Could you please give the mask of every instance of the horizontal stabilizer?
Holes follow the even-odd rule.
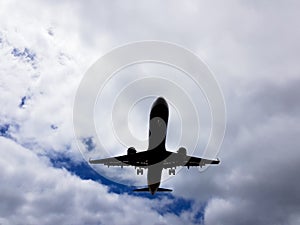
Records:
[[[150,192],[149,188],[147,187],[145,188],[135,189],[132,191],[137,192]],[[172,190],[170,189],[162,188],[158,188],[156,192],[172,192]]]
[[[172,190],[170,189],[162,188],[158,188],[157,192],[172,192]]]
[[[132,191],[137,192],[149,192],[149,188],[148,187],[146,188],[135,189]]]

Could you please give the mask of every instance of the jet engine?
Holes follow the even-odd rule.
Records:
[[[127,154],[128,155],[132,155],[136,153],[137,152],[135,148],[134,147],[130,147],[129,149],[128,147]]]
[[[180,147],[178,151],[176,152],[179,154],[185,156],[187,155],[187,151],[184,147]]]

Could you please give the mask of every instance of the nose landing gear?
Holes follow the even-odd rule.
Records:
[[[138,168],[137,171],[137,175],[143,175],[143,169],[142,168]]]
[[[171,169],[173,168],[169,169],[169,175],[175,175],[175,169]]]

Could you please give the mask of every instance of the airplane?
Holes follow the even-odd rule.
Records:
[[[199,166],[201,167],[207,164],[220,164],[220,159],[215,160],[205,159],[187,155],[187,151],[185,147],[180,147],[177,152],[173,152],[166,150],[166,139],[169,110],[166,100],[162,97],[158,97],[153,104],[150,113],[148,149],[145,151],[137,152],[135,148],[131,147],[127,149],[127,154],[110,158],[100,159],[90,159],[88,163],[95,164],[102,164],[109,167],[112,166],[134,166],[137,170],[137,175],[143,175],[143,169],[147,169],[147,181],[148,187],[132,190],[136,192],[149,192],[153,195],[157,192],[171,192],[172,189],[160,188],[161,177],[163,169],[169,169],[169,175],[175,175],[175,169],[179,166],[186,166],[189,170],[189,167]]]

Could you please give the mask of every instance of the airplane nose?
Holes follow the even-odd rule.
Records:
[[[163,97],[160,97],[156,99],[156,100],[153,104],[151,108],[150,116],[150,120],[154,118],[154,117],[158,117],[162,118],[165,122],[167,125],[169,111],[167,102],[166,101]]]
[[[167,104],[166,100],[162,97],[161,97],[157,98],[157,99],[154,104],[155,105],[167,105]]]

